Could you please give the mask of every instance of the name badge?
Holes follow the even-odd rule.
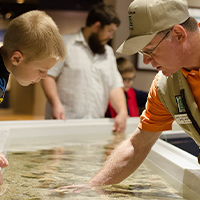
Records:
[[[186,113],[184,114],[180,114],[174,115],[175,119],[178,124],[191,124],[192,123],[187,114]]]

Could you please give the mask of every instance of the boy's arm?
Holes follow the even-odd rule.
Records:
[[[90,180],[89,185],[93,186],[104,185],[116,184],[120,182],[126,178],[131,174],[140,166],[159,137],[161,133],[154,133],[141,130],[138,127],[133,134],[128,139],[123,142],[115,149],[113,153],[105,164],[103,168]]]
[[[65,113],[64,108],[60,100],[57,89],[55,78],[51,76],[47,76],[47,78],[43,79],[42,82],[42,86],[45,94],[52,107],[52,118],[55,119],[65,119]]]

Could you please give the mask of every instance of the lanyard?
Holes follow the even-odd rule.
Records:
[[[194,127],[199,134],[200,136],[200,128],[196,121],[192,115],[192,114],[187,104],[185,96],[185,92],[184,89],[181,89],[180,93],[181,95],[182,101],[185,108],[186,112]],[[200,153],[199,152],[198,160],[199,165],[200,163]],[[200,149],[199,151],[200,152]]]
[[[200,128],[196,121],[192,115],[192,114],[187,104],[185,96],[185,92],[184,89],[181,89],[180,93],[181,95],[182,101],[185,108],[186,112],[194,127],[199,134],[200,136]]]

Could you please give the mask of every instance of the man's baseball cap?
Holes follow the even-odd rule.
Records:
[[[128,10],[130,35],[122,44],[117,50],[117,52],[127,55],[135,54],[146,46],[155,36],[159,32],[168,29],[172,28],[175,24],[180,24],[186,21],[189,17],[188,5],[186,0],[134,0],[130,5]]]

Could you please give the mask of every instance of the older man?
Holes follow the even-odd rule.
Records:
[[[151,65],[159,71],[154,80],[150,89],[146,109],[141,116],[141,120],[137,128],[130,137],[118,146],[103,167],[86,185],[73,186],[67,186],[64,188],[78,188],[113,184],[117,184],[123,180],[136,170],[147,156],[152,147],[159,137],[162,131],[171,130],[174,119],[188,135],[194,139],[198,146],[200,146],[200,92],[199,88],[200,80],[199,74],[200,64],[200,30],[197,21],[193,18],[189,16],[187,4],[186,0],[134,0],[129,7],[129,21],[130,35],[120,47],[118,51],[124,54],[134,54],[139,52],[143,54],[143,60],[146,64],[151,63]]]

